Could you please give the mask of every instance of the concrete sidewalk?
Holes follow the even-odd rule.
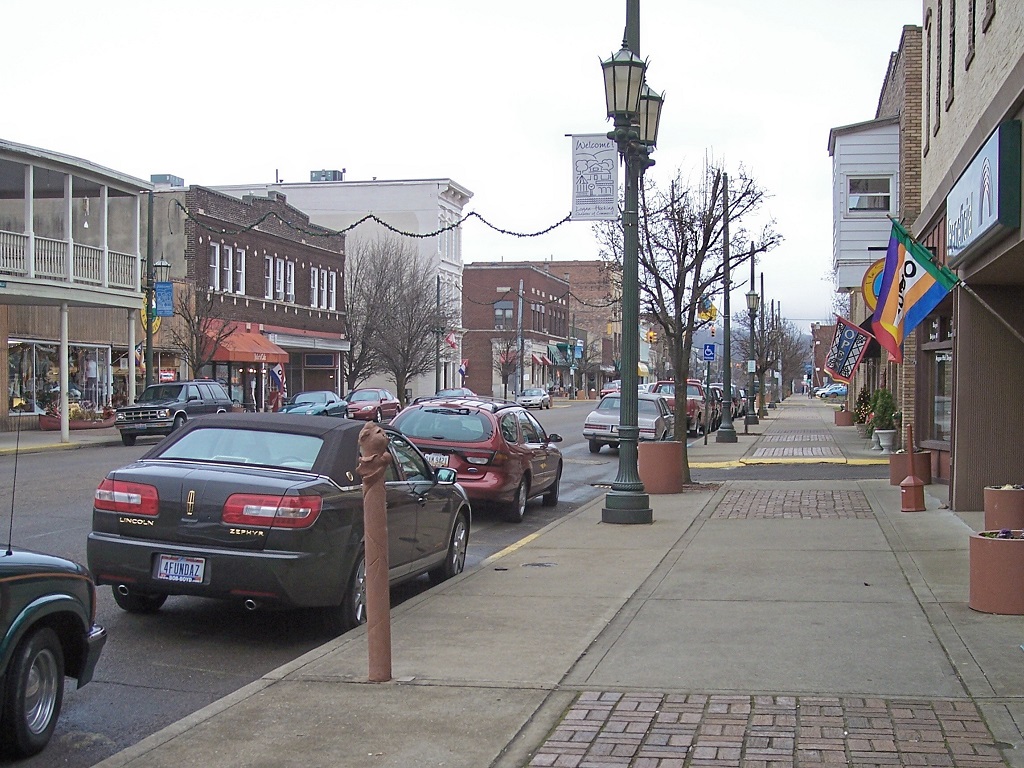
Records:
[[[366,631],[348,633],[99,764],[112,766],[367,766],[408,767],[623,766],[1022,765],[1024,705],[1024,619],[975,613],[968,608],[967,542],[982,513],[958,515],[942,507],[945,486],[930,486],[925,512],[900,513],[900,490],[886,480],[727,482],[675,495],[652,496],[653,525],[619,526],[601,523],[602,497],[462,575],[393,609],[393,682],[367,683]],[[779,460],[882,461],[853,430],[832,425],[832,409],[797,397],[781,405],[735,444],[694,445],[690,460],[735,464],[769,458]]]

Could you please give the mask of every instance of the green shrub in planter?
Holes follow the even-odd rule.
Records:
[[[896,405],[892,393],[887,389],[881,388],[875,391],[872,422],[874,430],[895,430]]]

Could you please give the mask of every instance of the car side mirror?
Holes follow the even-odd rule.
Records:
[[[548,435],[548,442],[554,443],[563,442],[563,437],[556,433],[552,433]]]
[[[449,468],[437,468],[435,471],[435,477],[438,483],[443,484],[454,484],[457,480],[457,474],[456,470]]]

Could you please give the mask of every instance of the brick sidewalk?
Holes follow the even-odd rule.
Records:
[[[916,700],[812,696],[678,695],[650,693],[582,692],[529,764],[534,767],[563,768],[682,768],[688,766],[762,768],[833,768],[837,766],[942,766],[968,768],[1003,765],[997,746],[973,702],[962,700]]]

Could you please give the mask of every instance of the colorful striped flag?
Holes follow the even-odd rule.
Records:
[[[912,332],[959,281],[955,274],[946,267],[935,262],[930,251],[912,238],[898,222],[893,219],[892,227],[877,305],[873,317],[874,336],[882,347],[888,350],[895,362],[902,362],[901,345],[906,335]]]

